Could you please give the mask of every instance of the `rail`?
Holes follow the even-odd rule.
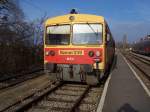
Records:
[[[44,74],[43,73],[42,70],[43,72],[43,69],[39,69],[37,70],[31,71],[25,74],[21,74],[14,76],[9,77],[1,80],[0,83],[0,90],[3,90],[7,88],[12,87],[20,83],[22,83],[28,80],[30,80],[40,76]],[[42,73],[40,73],[41,71]]]
[[[3,111],[7,112],[11,112],[9,111],[16,112],[24,112],[22,111],[26,110],[32,106],[32,104],[37,102],[47,95],[48,94],[55,90],[59,87],[63,85],[63,83],[59,83],[54,85],[55,84],[52,84],[57,82],[52,82],[52,83],[48,85],[44,88],[38,91],[38,94],[37,92],[30,95],[21,100],[16,102],[8,107],[0,111],[5,112]]]
[[[129,53],[135,56],[139,57],[149,62],[150,62],[150,57],[143,55],[138,54],[131,52]]]
[[[127,56],[128,55],[123,54],[129,62],[130,62],[144,75],[150,82],[150,75],[149,74],[144,71],[146,70],[144,70],[139,66],[132,60]],[[142,62],[144,61],[141,61],[142,60],[132,55],[129,55],[140,61]],[[144,62],[148,67],[149,65],[149,64]]]
[[[89,90],[91,86],[87,86],[87,87],[83,93],[75,103],[73,107],[71,108],[70,112],[75,112],[75,110],[80,104],[80,103],[85,96]]]
[[[92,86],[80,84],[69,83],[63,82],[61,82],[57,84],[53,84],[53,86],[49,86],[48,88],[43,91],[34,94],[29,97],[28,97],[21,102],[18,102],[17,104],[10,107],[5,110],[5,112],[13,111],[18,112],[30,111],[28,112],[36,111],[58,111],[58,110],[70,112],[83,111],[89,111],[89,108],[96,111],[96,109],[98,105],[99,99],[100,99],[103,88],[103,86],[94,87]],[[89,107],[88,109],[84,107],[87,107],[83,105],[88,105]],[[44,110],[38,110],[42,108]]]

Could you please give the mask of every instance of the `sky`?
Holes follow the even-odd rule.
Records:
[[[21,8],[22,8],[24,13],[25,13],[25,18],[30,21],[32,21],[45,15],[49,17],[52,17],[61,15],[68,14],[72,8],[74,8],[80,13],[93,14],[97,15],[104,16],[116,41],[122,41],[123,37],[126,33],[128,41],[131,42],[137,41],[148,34],[150,34],[150,0],[19,0]]]

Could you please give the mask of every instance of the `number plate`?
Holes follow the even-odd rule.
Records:
[[[84,54],[83,50],[60,50],[59,53],[59,55],[84,55]]]

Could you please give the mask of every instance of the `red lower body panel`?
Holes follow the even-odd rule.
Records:
[[[51,63],[66,64],[93,64],[95,63],[94,59],[101,59],[99,60],[103,61],[102,57],[103,55],[103,49],[101,48],[45,48],[45,55],[47,51],[48,52],[53,51],[55,52],[55,55],[54,56],[48,55],[44,56],[44,60]],[[94,52],[94,56],[92,57],[90,57],[88,53],[90,52],[88,51],[92,51]],[[99,51],[101,55],[98,57],[96,56],[96,52]]]

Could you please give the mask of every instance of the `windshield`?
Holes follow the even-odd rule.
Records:
[[[47,27],[47,29],[45,43],[49,45],[68,45],[70,41],[70,25],[60,25],[58,26],[51,26]]]
[[[92,24],[88,23],[86,24],[77,24],[73,25],[73,41],[72,39],[73,44],[101,44],[102,42],[102,25],[100,24]]]

